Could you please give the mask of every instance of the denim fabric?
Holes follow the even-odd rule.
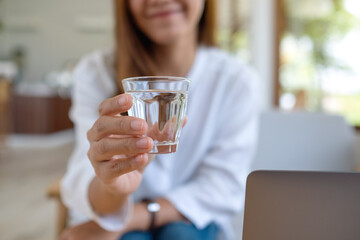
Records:
[[[164,226],[156,229],[150,232],[146,232],[138,231],[130,232],[122,236],[119,240],[215,240],[218,229],[215,224],[209,224],[206,228],[202,229],[198,229],[192,224],[184,222],[177,222],[175,223],[171,223]]]

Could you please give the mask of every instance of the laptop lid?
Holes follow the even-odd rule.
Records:
[[[269,171],[255,171],[249,175],[247,181],[244,220],[243,240],[340,240],[360,240],[360,173],[337,173],[313,172]]]

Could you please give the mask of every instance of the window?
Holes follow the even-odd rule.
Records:
[[[251,60],[250,54],[249,33],[249,24],[250,4],[249,0],[218,0],[219,14],[219,34],[218,38],[219,42],[221,48],[232,53],[236,55],[243,61],[247,63]]]
[[[280,33],[281,37],[279,43],[280,54],[279,59],[279,80],[276,97],[280,108],[287,110],[303,109],[310,111],[320,111],[342,115],[354,126],[360,126],[360,46],[360,0],[283,0],[277,2],[281,4],[279,17],[283,16],[285,25]]]

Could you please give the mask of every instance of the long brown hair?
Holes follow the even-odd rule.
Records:
[[[155,76],[157,71],[151,52],[151,40],[141,32],[133,21],[129,8],[128,3],[129,0],[114,0],[115,12],[115,29],[116,51],[116,59],[115,64],[117,84],[119,88],[119,92],[123,94],[123,88],[121,82],[121,80],[128,77],[141,76]],[[198,32],[198,43],[202,45],[211,46],[216,46],[216,29],[217,25],[216,8],[216,0],[205,0],[204,11],[199,23]]]

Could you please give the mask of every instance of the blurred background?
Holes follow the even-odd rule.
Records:
[[[261,81],[260,97],[261,101],[260,141],[253,169],[276,169],[354,171],[359,170],[360,118],[360,0],[219,0],[219,38],[220,47],[236,55],[241,60],[252,65],[258,71]],[[57,201],[46,197],[54,195],[52,183],[57,181],[65,172],[66,164],[74,143],[72,125],[68,117],[68,111],[71,104],[72,72],[79,59],[85,54],[98,49],[104,49],[113,47],[113,31],[112,1],[84,0],[63,1],[45,0],[0,0],[0,239],[10,240],[31,239],[54,239],[57,231]],[[241,216],[234,220],[234,225],[241,225]]]

